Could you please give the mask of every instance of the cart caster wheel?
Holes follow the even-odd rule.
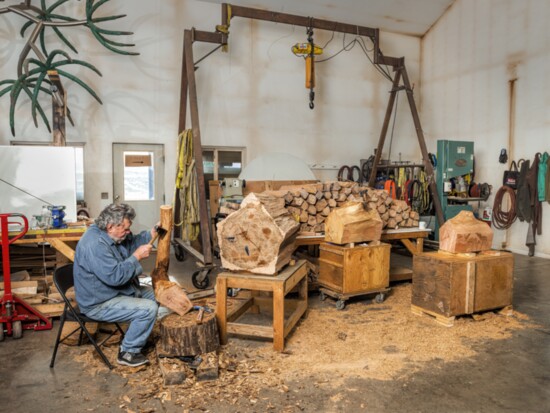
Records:
[[[380,293],[375,296],[375,302],[381,304],[379,303],[383,303],[385,299],[385,295],[384,293]]]
[[[4,340],[4,324],[2,323],[0,323],[0,342]]]
[[[211,271],[208,269],[204,270],[203,268],[203,270],[199,270],[193,273],[192,276],[192,283],[195,288],[200,289],[206,289],[209,285],[209,280],[208,273]]]
[[[238,288],[228,288],[227,291],[227,296],[230,297],[237,297],[239,292],[242,289]]]
[[[325,301],[327,297],[325,293],[324,292],[320,292],[319,299],[321,301]]]
[[[184,250],[182,246],[178,244],[176,245],[174,245],[174,251],[176,259],[181,262],[185,260],[186,258]]]
[[[20,321],[14,321],[12,324],[13,338],[16,339],[20,339],[22,336],[22,322]]]
[[[338,300],[336,303],[336,309],[339,310],[343,310],[345,307],[345,301],[341,300]]]

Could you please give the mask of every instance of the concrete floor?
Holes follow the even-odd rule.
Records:
[[[317,387],[294,383],[300,392],[283,394],[275,389],[264,388],[262,396],[276,406],[288,405],[300,400],[300,408],[295,411],[320,412],[353,412],[357,411],[404,412],[550,412],[550,260],[516,256],[514,278],[514,309],[527,315],[542,327],[518,331],[512,339],[491,341],[477,349],[478,355],[460,363],[430,362],[428,366],[406,380],[382,381],[352,378],[345,380],[321,393]],[[22,340],[14,340],[8,336],[0,346],[0,412],[119,412],[128,410],[119,407],[128,379],[109,372],[102,372],[93,377],[83,371],[80,365],[67,355],[68,349],[61,347],[54,370],[48,367],[58,325],[56,320],[53,330],[40,332],[25,331]],[[171,272],[188,287],[194,265],[191,259],[181,264],[172,258]],[[246,412],[265,411],[245,403],[232,406],[218,404],[210,406],[210,412]],[[157,400],[153,411],[182,412],[184,408],[168,403],[162,404]],[[345,393],[345,398],[335,404],[332,396]],[[283,411],[276,407],[273,411]]]

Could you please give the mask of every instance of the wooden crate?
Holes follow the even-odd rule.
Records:
[[[412,305],[415,312],[423,312],[437,317],[449,318],[446,324],[451,324],[455,316],[468,314],[505,307],[512,305],[513,279],[513,257],[511,253],[496,251],[488,251],[477,254],[453,254],[439,251],[414,255],[413,262]]]
[[[385,289],[389,286],[389,263],[391,246],[387,244],[371,245],[349,247],[325,243],[320,244],[320,264],[318,280],[319,284],[335,292],[343,294],[356,294],[374,292]]]

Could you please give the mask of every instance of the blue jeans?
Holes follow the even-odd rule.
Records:
[[[129,296],[118,296],[111,299],[96,306],[85,314],[91,318],[107,322],[128,322],[130,323],[120,347],[121,351],[137,353],[141,351],[147,340],[152,330],[159,311],[159,306],[155,300],[153,288],[146,286],[140,286],[142,298],[138,298]]]

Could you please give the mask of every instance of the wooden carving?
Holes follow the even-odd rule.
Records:
[[[156,265],[151,275],[156,300],[162,305],[181,315],[185,315],[192,307],[192,303],[179,285],[169,280],[168,271],[170,256],[170,237],[172,225],[172,206],[166,205],[160,207],[161,217],[161,226],[166,232],[163,236],[159,238],[157,249]]]
[[[439,237],[440,241],[439,248],[444,251],[455,253],[461,253],[476,252],[490,250],[492,246],[493,236],[493,231],[486,223],[476,219],[471,211],[461,211],[458,215],[446,222],[440,229]]]
[[[325,224],[325,241],[338,244],[343,244],[376,240],[380,240],[383,224],[378,212],[373,210],[369,211],[365,210],[362,203],[356,202],[336,209],[331,212],[326,219]]]
[[[294,249],[294,239],[300,225],[285,208],[284,192],[279,193],[274,191],[260,194],[249,194],[243,201],[240,209],[229,216],[217,225],[217,232],[221,258],[223,267],[229,270],[242,271],[247,271],[260,274],[274,274],[290,261],[291,255]]]

